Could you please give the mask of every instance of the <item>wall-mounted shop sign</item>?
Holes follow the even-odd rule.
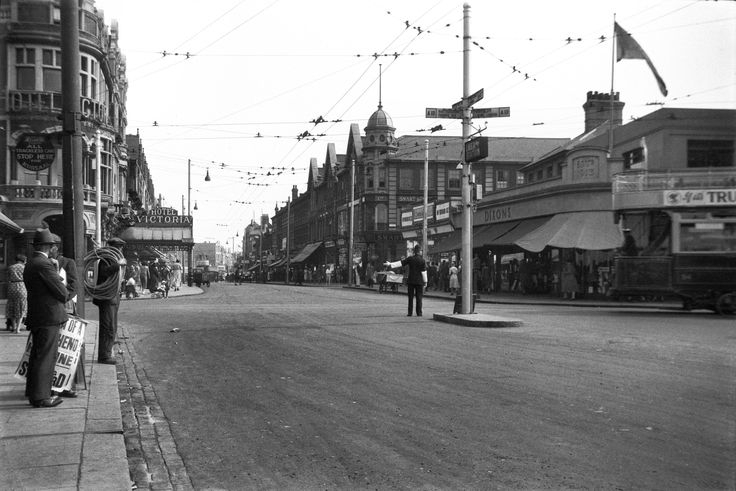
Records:
[[[736,189],[730,189],[685,190],[672,190],[664,191],[664,205],[676,207],[680,206],[684,207],[729,206],[736,206]]]
[[[402,228],[405,227],[411,227],[413,224],[413,213],[412,211],[408,211],[406,212],[402,212],[401,215],[401,224]]]
[[[191,227],[193,224],[193,217],[189,215],[179,215],[177,210],[172,208],[153,208],[144,215],[140,216],[136,215],[133,226],[150,227]]]
[[[25,135],[18,143],[15,149],[15,156],[16,162],[24,168],[36,172],[46,170],[51,166],[56,157],[56,151],[49,135],[41,134],[33,134],[29,135]]]
[[[483,210],[483,223],[489,223],[507,221],[513,219],[512,212],[512,208],[509,206],[503,206],[499,207],[491,208]]]
[[[424,205],[423,204],[414,207],[412,211],[413,221],[415,223],[419,222],[423,222],[424,210]],[[434,222],[434,211],[435,203],[428,203],[427,208],[427,218],[428,222]]]

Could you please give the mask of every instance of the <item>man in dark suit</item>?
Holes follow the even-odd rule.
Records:
[[[56,266],[49,257],[50,250],[55,242],[49,229],[37,229],[33,241],[35,251],[24,270],[24,281],[28,294],[28,312],[26,324],[31,331],[32,345],[28,366],[26,386],[26,394],[33,407],[54,407],[61,403],[62,399],[52,395],[51,390],[61,328],[67,320],[68,315],[65,309],[65,302],[73,296],[64,284]]]
[[[67,314],[76,315],[76,304],[78,297],[77,291],[78,287],[78,278],[77,269],[75,261],[62,255],[62,251],[63,245],[60,237],[52,233],[52,237],[55,242],[49,253],[50,258],[58,263],[58,270],[72,297],[66,302],[65,307]],[[84,382],[84,342],[81,346],[80,357],[78,361],[74,379],[70,390],[62,391],[59,395],[64,398],[77,398],[76,387],[78,382]]]
[[[421,246],[415,245],[414,250],[414,255],[399,261],[392,263],[388,262],[384,264],[392,268],[400,266],[408,266],[407,289],[408,287],[408,312],[407,316],[412,316],[414,300],[416,296],[416,315],[422,317],[422,308],[423,292],[427,282],[426,271],[426,263],[421,254]]]
[[[101,259],[98,268],[97,286],[109,281],[115,281],[116,285],[105,298],[93,298],[93,303],[99,307],[98,358],[99,363],[104,364],[115,365],[116,361],[113,351],[117,333],[117,317],[120,300],[120,287],[123,276],[120,271],[127,264],[121,250],[126,242],[116,236],[108,240],[107,245],[114,250],[112,254]]]

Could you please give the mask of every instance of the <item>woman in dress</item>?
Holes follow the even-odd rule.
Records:
[[[449,269],[449,287],[451,295],[455,295],[459,287],[458,272],[458,268],[456,267],[453,261]]]
[[[8,297],[6,307],[6,316],[7,322],[6,329],[18,333],[23,319],[27,313],[27,293],[25,285],[23,281],[23,274],[27,257],[22,254],[17,254],[15,264],[9,266],[7,271],[8,279]]]

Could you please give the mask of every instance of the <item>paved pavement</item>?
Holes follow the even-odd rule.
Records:
[[[14,374],[25,347],[29,332],[11,333],[3,328],[0,332],[0,490],[128,490],[132,488],[124,438],[120,398],[118,390],[118,366],[96,364],[98,323],[90,320],[85,336],[85,374],[88,389],[78,386],[79,397],[65,399],[62,404],[54,408],[32,408],[24,396],[25,379],[15,378]],[[171,291],[170,296],[201,294],[201,289],[187,286],[176,292]],[[4,315],[4,300],[0,304],[0,313]],[[97,308],[88,302],[86,309]],[[135,300],[145,300],[146,295]]]
[[[0,489],[7,490],[33,489],[76,490],[129,490],[132,486],[123,432],[120,397],[118,390],[118,369],[122,370],[121,364],[117,366],[95,364],[96,357],[98,324],[90,320],[85,338],[86,353],[85,366],[87,390],[79,390],[79,398],[65,399],[63,404],[55,408],[32,408],[24,396],[24,381],[13,376],[26,343],[28,331],[14,334],[4,330],[0,331]],[[680,305],[675,301],[656,302],[619,302],[598,298],[569,301],[550,296],[488,293],[480,295],[477,303],[518,303],[599,307],[604,306],[676,308]],[[183,286],[180,291],[169,293],[172,297],[202,293],[200,288]],[[449,303],[455,299],[445,292],[429,291],[427,297],[448,298],[448,314],[451,310]],[[363,286],[359,288],[369,294],[377,291]],[[4,314],[4,301],[0,301],[0,314]],[[132,301],[146,300],[146,295]],[[89,304],[86,308],[96,308]]]

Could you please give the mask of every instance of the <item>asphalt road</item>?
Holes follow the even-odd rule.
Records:
[[[172,432],[177,450],[195,489],[735,489],[736,483],[736,322],[704,312],[590,309],[586,308],[478,305],[476,310],[523,319],[523,327],[496,329],[471,328],[431,321],[432,312],[451,313],[451,301],[425,299],[425,318],[406,317],[404,295],[381,295],[338,288],[215,284],[203,295],[154,301],[124,302],[119,312],[131,349],[125,363],[141,368]]]

